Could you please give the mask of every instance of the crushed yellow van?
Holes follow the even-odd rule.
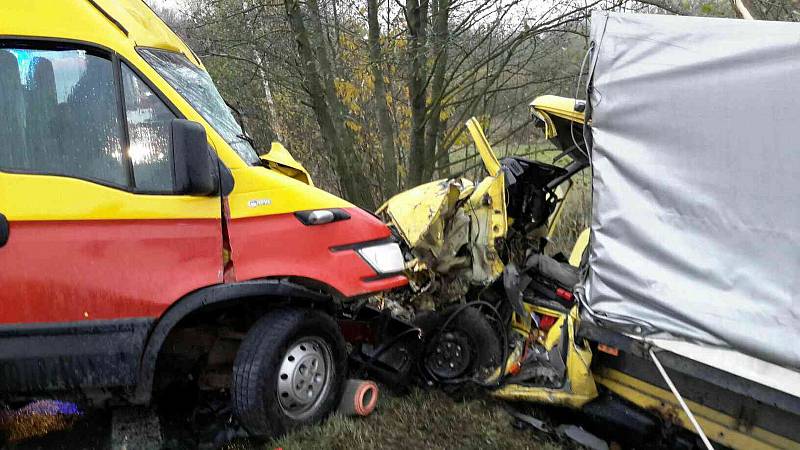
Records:
[[[557,232],[560,215],[571,192],[571,178],[590,166],[585,137],[585,101],[544,94],[530,103],[532,122],[560,151],[561,166],[514,157],[497,159],[474,118],[467,125],[484,163],[485,177],[478,183],[462,177],[435,181],[400,193],[387,201],[379,211],[401,238],[411,258],[405,270],[410,280],[409,292],[384,294],[382,307],[410,322],[420,333],[406,338],[398,332],[385,345],[401,347],[403,351],[365,353],[364,362],[379,361],[372,373],[390,383],[405,384],[415,380],[425,385],[448,386],[479,385],[496,398],[513,402],[529,402],[565,408],[574,412],[570,417],[597,434],[631,448],[700,448],[696,425],[712,443],[738,449],[800,448],[797,423],[800,412],[796,370],[729,350],[706,348],[656,336],[647,341],[609,326],[603,317],[591,320],[580,281],[587,267],[590,230],[581,231],[569,255],[552,255],[547,242]],[[477,190],[476,186],[503,186],[503,196],[497,199]],[[675,384],[680,390],[680,399],[673,392]],[[500,231],[494,236],[480,229]],[[540,430],[551,430],[541,421]],[[494,250],[487,259],[485,249]],[[532,201],[543,196],[546,202]]]

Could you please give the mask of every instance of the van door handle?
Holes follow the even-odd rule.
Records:
[[[0,212],[0,247],[4,246],[7,242],[9,238],[9,234],[10,230],[9,227],[9,223],[5,216]]]

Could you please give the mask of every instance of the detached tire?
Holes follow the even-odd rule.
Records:
[[[448,382],[458,379],[478,377],[484,378],[491,374],[500,364],[502,357],[502,347],[496,331],[480,311],[472,306],[453,305],[440,312],[432,312],[418,316],[415,323],[426,335],[421,363],[424,375],[433,381]],[[446,330],[441,329],[453,314],[458,314],[449,323]]]
[[[231,391],[234,413],[241,424],[252,435],[258,437],[278,436],[294,429],[321,421],[329,415],[339,403],[343,389],[347,358],[344,340],[335,321],[320,311],[301,309],[281,309],[268,313],[251,327],[244,339],[235,358]]]

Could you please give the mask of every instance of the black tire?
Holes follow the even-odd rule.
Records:
[[[477,309],[471,306],[455,305],[438,312],[431,312],[418,316],[415,324],[422,329],[426,336],[423,348],[421,364],[424,376],[435,381],[449,381],[455,378],[468,378],[477,377],[482,378],[487,376],[499,366],[502,355],[501,343],[495,330],[483,314]],[[469,348],[464,348],[464,355],[468,355],[468,360],[464,362],[463,368],[450,376],[444,376],[441,372],[437,374],[430,359],[435,355],[436,347],[443,334],[448,332],[453,332],[457,334],[456,341],[467,344]],[[445,324],[452,314],[457,314],[449,323],[446,330],[441,329]]]
[[[234,414],[245,429],[254,437],[274,437],[300,427],[319,422],[327,417],[337,406],[341,398],[346,370],[347,355],[344,340],[336,323],[332,318],[322,312],[306,309],[280,309],[268,313],[251,327],[244,339],[235,358],[231,391]],[[325,383],[331,383],[326,391],[322,391],[303,416],[296,416],[279,400],[279,395],[286,397],[286,392],[279,394],[279,377],[286,381],[285,374],[280,373],[285,367],[286,361],[295,360],[288,353],[290,349],[298,348],[307,339],[313,339],[317,343],[325,342],[330,351],[331,360],[326,369],[330,367],[333,373]],[[299,372],[294,372],[289,382],[294,386],[294,374]]]

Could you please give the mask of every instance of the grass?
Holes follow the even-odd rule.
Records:
[[[512,419],[499,402],[489,399],[454,400],[440,391],[428,390],[415,390],[403,397],[385,396],[380,399],[377,411],[365,418],[354,418],[335,415],[322,425],[303,429],[279,439],[261,445],[245,442],[229,444],[226,449],[233,450],[256,449],[270,450],[274,448],[316,450],[432,449],[502,449],[513,450],[536,449],[562,449],[561,445],[547,435],[527,429],[517,429],[512,426]]]
[[[227,450],[271,450],[280,448],[284,450],[356,450],[401,449],[405,450],[434,449],[438,450],[457,449],[552,450],[577,447],[572,442],[528,428],[518,429],[513,426],[511,417],[500,402],[487,397],[476,398],[477,394],[466,400],[455,400],[441,391],[416,389],[404,396],[392,396],[382,391],[377,410],[366,418],[335,415],[321,425],[307,427],[285,436],[265,443],[244,438],[227,444],[221,448]],[[99,450],[110,448],[111,426],[111,414],[109,410],[93,410],[76,423],[61,431],[55,431],[43,437],[30,439],[17,444],[5,445],[0,433],[0,447],[18,450],[40,450],[50,448],[66,448]],[[196,436],[183,436],[190,428],[186,428],[185,417],[179,422],[161,422],[162,433],[166,433],[163,448],[197,448]],[[199,448],[217,448],[201,438],[203,445]],[[537,411],[536,416],[548,417],[545,411]]]

